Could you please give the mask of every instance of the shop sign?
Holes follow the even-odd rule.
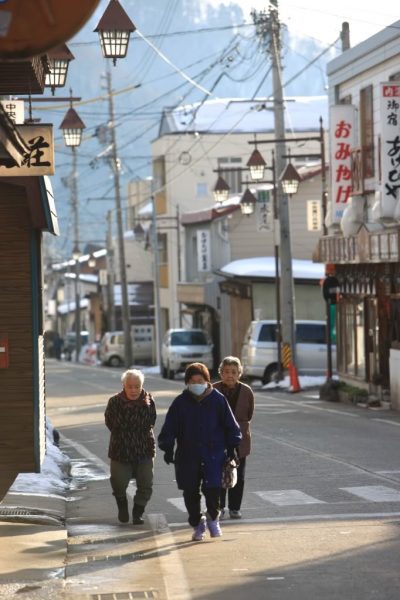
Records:
[[[209,272],[211,269],[211,259],[210,236],[210,230],[197,230],[197,243],[198,265],[198,272]]]
[[[393,217],[396,205],[398,201],[398,191],[400,187],[400,137],[399,133],[400,119],[400,85],[390,82],[380,84],[381,137],[381,162],[382,168],[381,199],[381,215],[383,218]]]
[[[269,190],[258,190],[257,193],[256,214],[257,228],[258,231],[270,231],[272,227],[272,220],[271,199]]]
[[[1,100],[0,102],[4,111],[7,113],[8,117],[12,120],[14,124],[19,125],[24,124],[25,117],[24,112],[24,100]]]
[[[307,203],[307,227],[308,231],[320,231],[322,222],[321,211],[321,202],[318,200],[308,200]]]
[[[0,158],[0,177],[19,176],[30,176],[53,175],[55,171],[54,154],[53,125],[49,124],[42,125],[17,125],[15,129],[24,141],[28,149],[23,156],[22,164],[19,166],[12,166],[8,167],[1,164]]]
[[[355,110],[354,106],[344,104],[331,106],[330,113],[330,138],[331,158],[332,208],[332,223],[339,223],[352,194],[352,173],[351,150],[354,145]]]

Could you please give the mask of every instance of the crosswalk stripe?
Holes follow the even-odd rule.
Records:
[[[264,500],[280,506],[293,506],[297,505],[320,504],[325,504],[325,502],[309,495],[299,490],[276,490],[272,491],[258,491],[254,493]]]
[[[363,486],[349,487],[339,488],[354,495],[369,501],[374,502],[400,502],[400,491],[383,485],[381,486]]]

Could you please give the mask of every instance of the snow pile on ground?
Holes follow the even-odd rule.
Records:
[[[133,365],[129,368],[132,369],[137,369],[141,371],[146,375],[159,375],[160,373],[160,368],[158,365],[152,366]]]
[[[47,495],[52,494],[59,495],[63,495],[69,487],[69,482],[70,460],[57,446],[54,442],[54,431],[50,421],[46,418],[46,453],[42,465],[40,473],[20,473],[9,490],[9,493],[25,493],[31,495]]]

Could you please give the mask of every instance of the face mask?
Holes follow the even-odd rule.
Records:
[[[192,384],[188,384],[188,387],[189,391],[198,396],[202,395],[206,390],[207,388],[207,384],[194,383]]]

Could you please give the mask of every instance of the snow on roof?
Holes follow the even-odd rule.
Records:
[[[252,258],[236,260],[229,263],[220,269],[220,273],[223,275],[243,277],[261,277],[266,278],[271,277],[275,277],[275,257],[255,257]],[[319,280],[325,277],[325,265],[321,263],[314,263],[310,260],[292,259],[293,278],[298,279],[312,279]]]
[[[265,99],[246,100],[230,98],[222,98],[194,104],[165,109],[161,120],[159,136],[166,135],[170,133],[194,132],[217,133],[232,131],[237,132],[275,132],[274,116],[271,99]],[[303,132],[308,131],[319,131],[319,117],[322,116],[324,122],[328,123],[328,96],[300,96],[285,99],[287,131]]]

